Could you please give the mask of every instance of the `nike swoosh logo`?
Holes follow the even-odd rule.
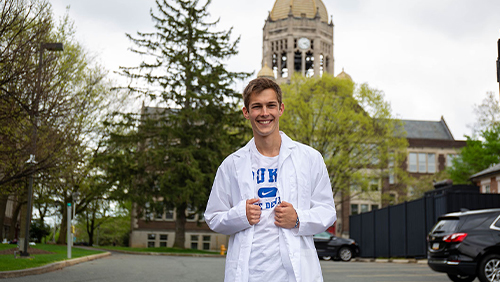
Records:
[[[262,195],[265,196],[275,191],[270,190],[272,191],[264,192],[263,191]]]

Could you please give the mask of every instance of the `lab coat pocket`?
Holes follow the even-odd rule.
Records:
[[[301,281],[322,282],[323,280],[321,270],[316,250],[314,249],[301,249]]]

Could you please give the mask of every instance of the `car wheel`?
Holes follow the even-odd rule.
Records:
[[[478,277],[481,282],[489,282],[500,281],[500,255],[496,254],[492,254],[488,255],[480,262],[478,272]]]
[[[447,274],[450,279],[455,282],[471,282],[477,277],[468,275],[463,275]]]
[[[339,258],[343,261],[350,261],[352,258],[352,252],[350,248],[348,247],[342,247],[339,251]]]
[[[331,256],[322,256],[321,258],[324,260],[330,260],[331,258]]]

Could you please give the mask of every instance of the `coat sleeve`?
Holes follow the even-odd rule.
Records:
[[[312,186],[311,189],[311,199],[309,209],[296,209],[297,214],[300,222],[299,228],[292,229],[292,233],[298,236],[309,235],[314,235],[323,232],[329,227],[333,225],[337,218],[331,185],[328,173],[323,159],[320,153],[315,151],[316,155],[312,158],[314,162],[311,166],[310,176],[311,176],[310,182]]]
[[[224,162],[219,168],[216,174],[204,216],[207,224],[213,231],[227,235],[231,235],[250,227],[246,214],[246,200],[241,200],[233,206],[232,197],[232,189],[238,189],[236,181],[232,181],[227,174],[227,169],[224,169]]]

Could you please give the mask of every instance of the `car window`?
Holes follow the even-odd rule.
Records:
[[[467,216],[463,226],[460,227],[461,230],[465,230],[478,229],[478,228],[482,229],[489,228],[489,227],[492,223],[494,219],[494,217],[492,217],[492,214],[479,214],[475,215]],[[482,226],[480,225],[485,224]]]
[[[329,239],[331,237],[330,233],[326,232],[324,232],[314,235],[314,238],[316,238]]]
[[[449,219],[442,219],[439,221],[438,222],[432,230],[431,233],[451,233],[455,232],[459,221],[458,218],[454,219],[453,219],[447,218]]]
[[[500,216],[498,216],[495,220],[491,227],[492,228],[498,230],[500,230]]]

